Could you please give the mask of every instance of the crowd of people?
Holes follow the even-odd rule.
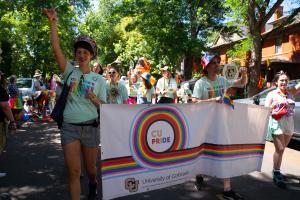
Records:
[[[71,199],[75,200],[80,199],[80,183],[81,159],[89,179],[89,200],[97,197],[97,179],[96,160],[98,153],[100,141],[99,108],[101,104],[152,104],[175,103],[192,103],[211,102],[222,103],[225,92],[231,87],[244,87],[247,83],[247,68],[241,67],[239,73],[240,77],[236,80],[228,80],[222,76],[218,75],[219,71],[221,58],[217,54],[207,53],[202,57],[203,77],[196,82],[192,92],[188,82],[182,82],[182,76],[173,78],[171,66],[165,65],[160,68],[161,76],[157,81],[150,73],[150,64],[147,59],[143,57],[139,59],[135,67],[130,68],[125,77],[117,64],[113,63],[103,68],[98,62],[91,67],[91,62],[97,57],[97,44],[91,37],[85,35],[77,37],[74,43],[74,57],[77,62],[69,62],[60,48],[57,26],[57,12],[53,9],[45,9],[44,12],[49,19],[51,43],[55,57],[64,79],[60,80],[56,74],[50,77],[48,90],[40,81],[42,75],[40,71],[36,71],[34,75],[35,80],[34,84],[35,92],[39,94],[35,101],[38,113],[47,118],[47,110],[51,112],[59,95],[60,84],[67,84],[70,88],[64,113],[64,119],[61,131],[61,142],[68,171],[69,188]],[[273,177],[274,183],[280,187],[284,187],[284,177],[280,171],[283,153],[291,138],[294,127],[293,117],[294,113],[294,95],[300,92],[300,83],[291,90],[286,90],[289,79],[287,73],[281,72],[275,75],[274,83],[278,88],[269,94],[266,101],[266,105],[273,112],[269,122],[268,139],[273,140],[275,145]],[[4,86],[0,84],[0,128],[1,134],[5,133],[6,122],[4,118],[8,119],[10,129],[17,129],[16,120],[24,108],[27,101],[22,106],[22,99],[16,85],[16,77],[12,76],[9,81],[8,95]],[[230,177],[223,179],[223,199],[243,199],[240,195],[232,190]],[[203,175],[196,175],[195,188],[200,190],[203,185]],[[281,110],[285,108],[286,112],[276,119],[276,111]],[[4,74],[0,71],[0,78]]]

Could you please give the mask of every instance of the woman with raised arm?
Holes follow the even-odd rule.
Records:
[[[295,105],[294,96],[300,92],[300,83],[290,89],[287,88],[289,80],[288,76],[285,72],[281,71],[274,76],[273,82],[276,87],[276,89],[268,93],[267,98],[266,96],[265,106],[271,108],[272,115],[269,120],[267,138],[267,140],[273,140],[275,151],[273,155],[273,180],[275,184],[279,187],[285,187],[285,179],[280,170],[284,151],[291,139],[292,135],[294,131],[294,121],[293,117],[295,114]]]
[[[64,119],[61,130],[61,142],[64,153],[64,157],[68,170],[69,189],[72,200],[80,200],[80,188],[81,154],[82,154],[84,163],[89,179],[89,199],[93,199],[97,197],[96,161],[100,139],[100,132],[97,109],[101,104],[106,102],[106,95],[105,80],[98,74],[91,71],[90,65],[90,61],[96,57],[97,53],[97,49],[95,41],[90,36],[80,36],[75,40],[74,47],[74,55],[79,67],[75,67],[72,63],[67,61],[60,47],[57,26],[57,12],[53,9],[45,9],[44,12],[47,16],[50,24],[51,45],[57,62],[65,78],[64,83],[69,85],[71,89],[69,94],[64,112]]]

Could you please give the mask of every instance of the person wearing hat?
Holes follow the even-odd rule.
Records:
[[[155,104],[155,92],[154,88],[151,83],[151,77],[150,73],[146,72],[145,72],[141,75],[142,81],[137,94],[137,104],[151,104],[151,103]]]
[[[97,47],[95,41],[89,36],[84,35],[77,37],[74,43],[74,57],[80,67],[76,67],[71,62],[67,61],[60,47],[57,26],[57,14],[55,9],[44,9],[44,14],[47,15],[50,26],[51,45],[58,65],[64,76],[64,83],[71,87],[67,100],[63,115],[63,121],[61,131],[61,138],[62,148],[64,152],[64,157],[68,172],[68,178],[70,194],[72,200],[79,200],[81,191],[80,186],[81,158],[82,157],[89,181],[89,193],[88,198],[91,199],[97,198],[97,170],[96,163],[100,141],[100,130],[97,110],[101,104],[106,102],[106,87],[105,80],[98,74],[91,71],[90,64],[91,60],[95,59],[97,55]]]
[[[37,91],[41,91],[45,89],[45,87],[41,80],[42,76],[41,72],[39,71],[41,70],[36,70],[34,76],[33,74],[34,82],[34,90]]]
[[[37,69],[35,72],[35,74],[33,76],[33,86],[34,106],[37,107],[38,113],[38,115],[42,115],[43,120],[47,119],[46,118],[46,106],[48,103],[48,89],[47,91],[45,85],[42,81],[42,75],[41,71]]]
[[[196,103],[207,102],[213,102],[222,103],[223,101],[222,96],[223,98],[224,93],[228,88],[233,87],[239,87],[247,85],[247,69],[244,67],[240,68],[240,72],[242,75],[239,79],[235,80],[228,80],[223,77],[218,75],[219,71],[220,64],[221,58],[219,55],[207,53],[202,57],[201,63],[202,61],[204,76],[196,82],[193,92],[192,98],[192,102]],[[224,199],[234,199],[232,200],[242,199],[240,195],[231,189],[231,184],[230,177],[223,179],[223,185],[224,189],[222,194]],[[200,190],[203,183],[203,177],[199,175],[196,177],[195,188]]]
[[[162,76],[164,76],[157,81],[156,89],[156,93],[158,96],[158,103],[175,103],[177,87],[177,85],[176,81],[172,76],[169,66],[165,66],[161,68]]]

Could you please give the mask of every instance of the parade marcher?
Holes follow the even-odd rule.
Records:
[[[107,103],[112,104],[127,104],[128,96],[128,92],[125,85],[119,82],[119,68],[113,65],[109,68],[108,73],[108,79],[106,83],[107,97]]]
[[[127,77],[125,76],[121,76],[119,80],[119,82],[126,86],[126,85],[128,81]]]
[[[20,92],[16,84],[17,80],[17,77],[14,75],[12,75],[9,79],[8,91],[9,95],[9,105],[11,109],[17,124],[17,127],[20,126],[21,117],[23,106],[22,101],[22,97]]]
[[[137,63],[137,66],[135,67],[139,67],[143,68],[142,71],[142,73],[146,72],[150,73],[150,64],[146,58],[145,57],[141,57],[141,59],[140,57]]]
[[[192,92],[189,87],[189,83],[188,82],[184,82],[186,83],[181,84],[181,86],[179,90],[177,90],[177,95],[179,104],[180,103],[190,103],[192,99]]]
[[[267,140],[273,141],[275,149],[273,156],[273,180],[276,185],[280,187],[285,187],[285,177],[282,175],[280,170],[284,151],[291,139],[292,135],[294,131],[294,121],[293,117],[295,114],[295,105],[294,96],[300,92],[300,82],[294,88],[288,89],[289,76],[285,72],[281,71],[274,76],[273,82],[276,87],[276,89],[268,93],[267,98],[266,96],[265,106],[271,108],[272,115],[269,120],[267,136]]]
[[[137,104],[151,104],[151,103],[155,104],[155,90],[150,81],[151,81],[151,77],[150,73],[146,72],[145,72],[140,76],[142,77],[142,81],[137,94]]]
[[[42,75],[40,70],[36,70],[34,76],[33,75],[34,80],[33,85],[34,83],[33,89],[34,87],[34,104],[37,108],[37,112],[38,116],[44,118],[42,119],[46,119],[46,106],[48,103],[48,97],[49,93],[45,85],[42,81]]]
[[[57,15],[55,9],[43,9],[48,18],[50,25],[51,44],[57,62],[64,75],[64,84],[70,85],[70,91],[64,112],[64,119],[61,130],[61,142],[64,153],[64,157],[68,170],[69,189],[72,200],[79,200],[81,191],[80,187],[81,157],[81,153],[84,164],[89,180],[89,199],[94,199],[97,195],[97,170],[96,163],[98,151],[98,147],[100,143],[100,128],[98,120],[98,115],[97,108],[106,101],[106,97],[105,80],[98,74],[91,71],[90,65],[90,61],[96,57],[97,53],[97,47],[95,42],[90,36],[80,36],[76,38],[74,45],[74,55],[79,67],[76,67],[67,61],[60,47],[57,26]]]
[[[16,130],[16,123],[14,119],[13,114],[10,107],[9,106],[8,102],[9,98],[9,96],[5,88],[6,88],[6,81],[4,77],[2,76],[5,74],[0,71],[0,156],[6,145],[6,139],[7,131],[8,129],[12,130]],[[0,172],[0,178],[6,176],[6,173],[2,172]],[[9,120],[9,124],[7,128],[7,124],[6,119]]]
[[[49,98],[48,105],[50,113],[51,113],[54,108],[56,100],[56,95],[57,81],[61,80],[60,79],[57,74],[52,74],[52,75],[50,79],[50,85]]]
[[[150,63],[145,57],[140,57],[138,60],[137,64],[135,68],[137,70],[141,73],[138,75],[140,76],[145,72],[151,73],[150,72],[151,68]],[[156,81],[155,77],[151,76],[150,79],[150,83],[153,85],[155,85]],[[137,77],[139,78],[141,77],[139,77]]]
[[[158,96],[158,103],[175,103],[177,87],[177,84],[174,78],[172,78],[172,75],[169,66],[164,66],[161,70],[163,77],[158,80],[157,82],[156,89],[156,93]]]
[[[128,104],[136,104],[137,102],[137,94],[139,87],[140,84],[137,79],[137,75],[133,73],[134,74],[130,74],[129,80],[127,85],[125,86],[127,86],[128,94]]]
[[[175,79],[177,84],[178,90],[181,86],[181,84],[184,80],[184,74],[181,72],[177,70],[176,71]]]
[[[246,85],[247,81],[247,68],[239,68],[242,75],[238,80],[228,80],[223,77],[218,75],[219,71],[220,64],[221,58],[217,55],[207,53],[203,56],[202,61],[204,76],[195,83],[194,92],[193,90],[192,100],[194,103],[209,102],[216,102],[221,103],[223,102],[222,98],[226,89],[232,87],[238,87]],[[223,184],[224,189],[222,194],[224,199],[237,200],[242,198],[238,193],[234,192],[231,188],[230,177],[223,179]],[[196,176],[195,189],[200,190],[203,183],[203,177],[199,175]]]
[[[99,63],[95,63],[93,67],[93,70],[92,71],[98,74],[103,75],[104,71],[104,70],[100,64]]]

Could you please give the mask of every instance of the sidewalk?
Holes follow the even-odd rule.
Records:
[[[16,200],[20,199],[39,200],[60,200],[69,199],[68,193],[66,171],[63,159],[63,155],[60,144],[59,136],[59,132],[54,123],[37,122],[29,123],[19,130],[13,135],[9,135],[7,149],[0,157],[0,171],[8,174],[4,177],[0,179],[0,200]],[[288,177],[290,182],[287,190],[279,189],[273,184],[271,176],[272,164],[272,154],[274,150],[272,143],[266,143],[266,148],[262,168],[262,172],[255,172],[232,179],[232,185],[234,189],[243,195],[246,200],[282,200],[280,199],[298,200],[300,195],[300,152],[290,149],[286,150],[282,166],[282,170]],[[197,200],[201,199],[206,200],[217,200],[216,195],[222,191],[223,184],[221,180],[216,178],[206,177],[205,180],[207,186],[201,192],[195,190],[193,186],[193,180],[183,184],[145,193],[118,198],[118,200]],[[87,190],[86,185],[87,181],[85,177],[82,181],[83,192],[82,199],[86,199]]]

